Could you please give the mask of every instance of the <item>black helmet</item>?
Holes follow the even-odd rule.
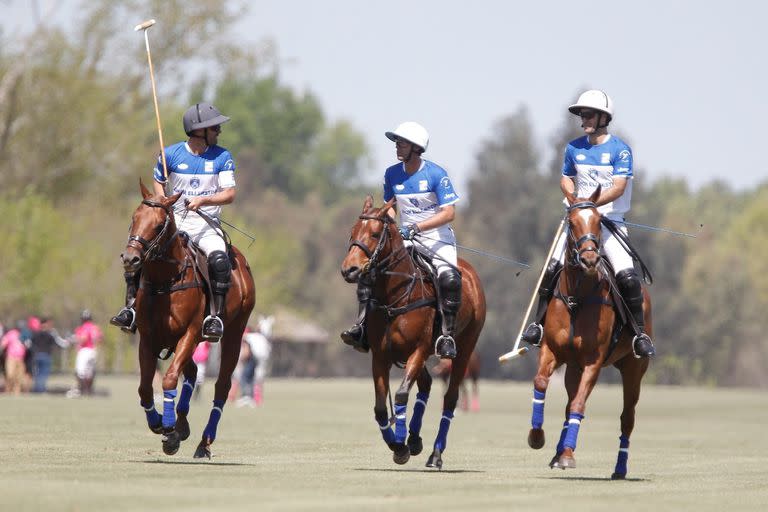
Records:
[[[211,127],[225,123],[231,119],[224,115],[211,104],[202,102],[191,106],[186,111],[183,116],[183,126],[186,134],[190,136],[193,130]]]

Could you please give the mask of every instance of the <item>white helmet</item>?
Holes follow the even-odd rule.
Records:
[[[582,109],[586,108],[596,110],[602,112],[607,113],[610,121],[613,115],[613,102],[609,96],[602,90],[588,90],[580,95],[576,103],[568,107],[568,109],[572,114],[579,115]]]
[[[419,147],[424,151],[427,149],[429,141],[429,135],[426,129],[418,123],[409,121],[401,123],[394,131],[389,131],[385,132],[386,137],[395,142],[399,139],[403,139]]]

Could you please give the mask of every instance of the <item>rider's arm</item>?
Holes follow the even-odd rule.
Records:
[[[417,224],[421,232],[436,228],[449,223],[453,221],[455,217],[455,208],[453,204],[442,206],[435,215]]]
[[[229,204],[234,201],[236,195],[236,191],[235,187],[230,187],[222,190],[211,196],[198,196],[190,199],[187,208],[194,211],[203,206],[213,206]]]
[[[560,182],[560,186],[564,196],[568,197],[567,196],[575,194],[575,181],[573,177],[563,175]]]
[[[612,179],[613,183],[613,187],[602,189],[600,196],[595,203],[598,207],[612,202],[622,196],[625,190],[627,184],[628,178],[614,176]]]
[[[153,184],[154,194],[161,197],[165,197],[165,193],[164,184],[160,183],[156,181],[153,181]]]

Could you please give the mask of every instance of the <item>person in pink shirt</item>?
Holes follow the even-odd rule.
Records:
[[[5,355],[6,391],[9,393],[20,394],[22,390],[26,374],[25,359],[27,349],[22,341],[19,329],[14,328],[5,333],[0,341],[0,346]]]
[[[94,382],[98,350],[103,338],[103,334],[100,328],[93,322],[91,312],[87,309],[81,313],[81,325],[76,328],[74,334],[74,339],[78,346],[75,364],[75,371],[78,385],[67,393],[67,397],[77,397],[83,395],[89,395],[93,393],[93,382]]]

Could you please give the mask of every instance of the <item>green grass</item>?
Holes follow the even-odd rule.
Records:
[[[529,383],[481,382],[481,412],[457,414],[451,428],[442,473],[424,467],[439,421],[442,385],[437,382],[424,420],[425,451],[402,467],[394,464],[373,420],[373,384],[368,380],[268,380],[265,406],[255,409],[226,406],[210,462],[191,459],[210,409],[212,382],[206,382],[202,401],[193,403],[190,418],[192,435],[175,456],[164,456],[159,437],[148,431],[136,392],[137,377],[101,377],[96,386],[110,390],[110,397],[72,400],[55,396],[0,397],[0,511],[85,511],[312,510],[522,510],[568,508],[581,511],[681,511],[764,510],[768,504],[768,473],[759,449],[768,419],[768,396],[762,391],[653,387],[643,389],[631,448],[628,481],[609,481],[619,442],[620,387],[599,384],[589,401],[580,433],[576,469],[565,471],[547,468],[562,421],[564,390],[553,384],[548,394],[545,427],[548,442],[542,450],[529,450],[526,441],[531,412]]]

